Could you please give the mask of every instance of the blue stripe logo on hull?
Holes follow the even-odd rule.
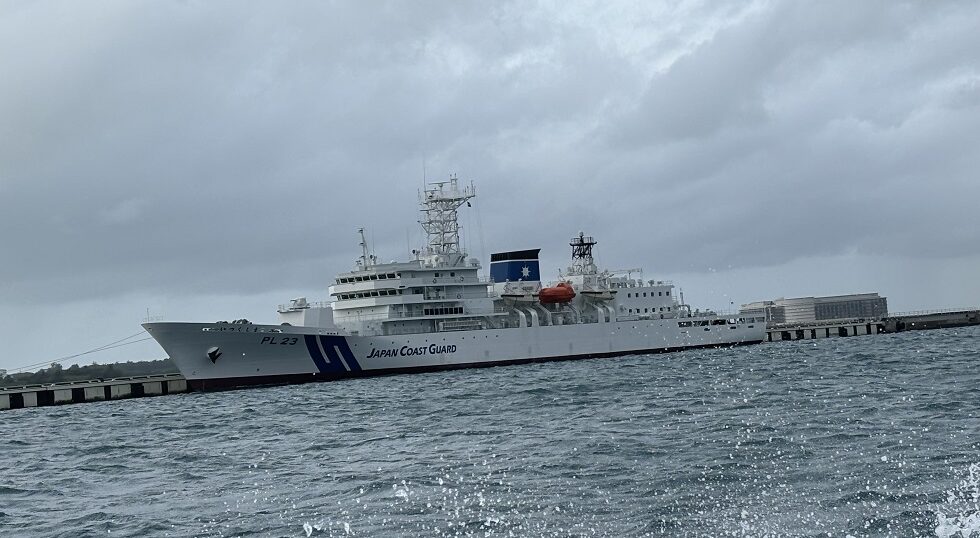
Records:
[[[321,373],[328,371],[328,366],[323,356],[320,352],[318,348],[315,335],[305,335],[305,342],[312,359]]]
[[[343,345],[338,345],[337,347],[341,352],[345,361],[349,366],[351,371],[361,371],[361,368],[347,343],[345,338],[341,337],[333,337],[335,338],[339,338]]]
[[[361,367],[355,358],[345,338],[341,336],[325,336],[305,335],[304,339],[308,350],[312,359],[320,373],[337,373],[350,371],[354,372],[361,371]]]

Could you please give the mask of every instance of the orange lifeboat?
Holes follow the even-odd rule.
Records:
[[[574,290],[570,284],[565,282],[561,282],[553,287],[542,288],[539,293],[539,299],[542,304],[547,304],[566,303],[571,301],[576,295]]]

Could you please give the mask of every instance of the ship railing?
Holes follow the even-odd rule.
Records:
[[[399,320],[406,319],[436,319],[459,318],[471,318],[485,316],[500,312],[496,310],[492,312],[467,312],[452,314],[441,314],[403,313],[362,314],[358,314],[342,317],[335,318],[335,322],[343,323],[346,322],[371,321]]]
[[[874,317],[867,317],[841,318],[835,319],[811,320],[796,322],[780,322],[776,323],[769,321],[769,327],[775,329],[801,327],[817,327],[856,324],[875,323],[880,322],[882,318]]]
[[[482,278],[470,279],[460,276],[451,277],[445,276],[441,276],[439,277],[432,277],[427,279],[423,277],[418,277],[408,280],[428,280],[429,283],[436,284],[465,284],[469,285],[480,284],[489,285],[494,283],[492,279],[488,278]]]
[[[649,279],[651,280],[639,279],[629,279],[613,276],[615,277],[610,277],[613,283],[620,285],[622,287],[641,287],[665,285],[673,285],[673,282],[669,280],[657,280]]]
[[[964,308],[954,308],[940,309],[926,310],[910,311],[889,313],[883,316],[885,318],[906,317],[939,314],[962,313],[976,312],[980,311],[980,307],[968,307]]]
[[[311,308],[325,308],[333,306],[330,302],[324,301],[318,301],[316,302],[309,302],[299,306],[289,303],[283,304],[279,304],[277,308],[277,312],[283,313],[304,310]]]
[[[722,311],[706,310],[708,311],[692,311],[689,313],[683,313],[677,316],[678,319],[723,318],[730,321],[733,320],[738,323],[761,323],[766,321],[762,314],[747,314],[742,312],[726,310]]]
[[[476,319],[468,319],[466,320],[448,320],[440,322],[440,330],[444,332],[452,331],[475,330],[479,330],[484,328],[482,322]]]

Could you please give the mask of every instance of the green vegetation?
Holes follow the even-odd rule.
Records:
[[[49,368],[33,372],[20,373],[7,375],[0,379],[0,387],[5,387],[38,384],[45,384],[75,381],[82,381],[137,376],[179,373],[175,365],[169,358],[164,360],[143,361],[107,364],[103,365],[96,363],[86,366],[73,365],[66,369],[59,363],[52,363]]]

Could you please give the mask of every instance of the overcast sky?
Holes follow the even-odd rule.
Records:
[[[476,183],[479,197],[460,215],[469,252],[485,261],[492,251],[541,247],[543,276],[568,264],[568,239],[580,230],[596,236],[599,265],[609,268],[644,267],[646,278],[674,279],[694,306],[721,308],[766,298],[877,291],[887,296],[892,311],[980,305],[980,5],[976,2],[699,2],[555,3],[417,2],[55,2],[5,0],[0,11],[0,369],[64,357],[136,333],[146,313],[177,320],[248,319],[273,323],[276,304],[297,296],[325,300],[327,284],[357,257],[356,228],[365,226],[381,259],[401,259],[422,240],[415,199],[424,177],[442,179],[453,173]],[[164,357],[153,341],[77,359],[84,363]]]

